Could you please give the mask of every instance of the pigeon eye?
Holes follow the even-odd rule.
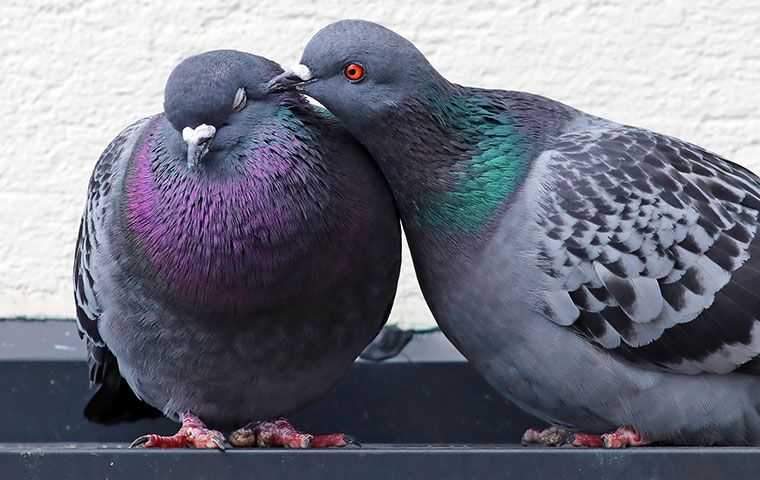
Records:
[[[365,70],[363,66],[357,63],[352,63],[347,65],[344,69],[344,75],[348,80],[352,82],[356,82],[360,81],[364,78],[365,74]]]
[[[247,101],[247,97],[245,89],[241,87],[237,90],[235,98],[233,102],[233,106],[232,108],[233,112],[238,112],[245,108]]]

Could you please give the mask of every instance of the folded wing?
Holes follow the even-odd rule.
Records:
[[[542,155],[546,170],[538,220],[546,233],[540,245],[540,265],[552,280],[544,296],[544,311],[550,320],[573,330],[598,345],[635,362],[682,373],[728,373],[744,365],[749,367],[760,352],[760,246],[756,236],[760,209],[760,179],[747,170],[691,144],[640,129],[609,124],[561,135]]]

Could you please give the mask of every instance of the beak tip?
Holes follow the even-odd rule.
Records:
[[[311,73],[306,65],[299,65],[291,69],[287,69],[280,74],[271,79],[267,84],[268,92],[273,93],[296,89],[297,88],[313,80]]]
[[[279,81],[279,76],[270,80],[267,84],[267,92],[270,93],[275,93],[280,92],[285,90],[285,86]]]
[[[283,75],[279,75],[268,82],[267,86],[269,93],[276,93],[294,89],[303,82],[302,80],[289,72],[285,72]]]

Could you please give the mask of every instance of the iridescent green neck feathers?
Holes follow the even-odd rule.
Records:
[[[485,229],[499,213],[525,177],[530,157],[530,144],[503,105],[492,105],[492,99],[483,94],[459,91],[455,93],[431,95],[426,101],[427,110],[439,128],[417,141],[436,144],[421,151],[433,159],[417,154],[413,158],[396,160],[403,162],[419,162],[428,167],[427,178],[420,178],[426,187],[418,189],[412,221],[422,228],[455,233],[476,233]]]

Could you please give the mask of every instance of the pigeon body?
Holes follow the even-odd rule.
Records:
[[[760,359],[760,241],[757,234],[760,211],[760,179],[749,171],[695,145],[670,137],[596,117],[549,99],[527,93],[463,87],[444,80],[410,42],[379,25],[361,21],[342,21],[324,28],[306,45],[300,73],[286,72],[271,81],[271,89],[300,88],[336,114],[377,161],[396,198],[423,293],[441,329],[496,389],[522,408],[556,426],[593,433],[609,432],[625,424],[633,427],[649,441],[682,444],[760,444]],[[364,76],[357,81],[353,65],[359,65]]]
[[[392,197],[382,176],[365,152],[333,118],[293,92],[267,96],[265,81],[282,70],[273,62],[241,52],[217,51],[191,57],[176,68],[166,86],[165,113],[142,119],[121,132],[103,153],[94,170],[79,235],[75,261],[75,293],[79,326],[90,350],[91,380],[105,388],[124,390],[124,380],[137,397],[174,419],[189,411],[214,428],[232,428],[254,419],[283,415],[324,394],[351,366],[357,356],[379,331],[391,308],[400,266],[400,229]],[[116,420],[130,416],[92,403],[88,408],[94,420]],[[100,394],[105,401],[113,402],[113,395]]]

